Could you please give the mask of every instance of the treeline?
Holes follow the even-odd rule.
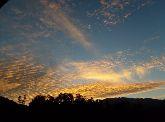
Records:
[[[2,97],[0,97],[0,115],[4,114],[9,115],[23,116],[36,117],[38,116],[39,118],[46,117],[50,118],[50,116],[52,117],[63,119],[80,118],[85,121],[85,117],[86,118],[93,120],[103,120],[108,118],[111,120],[120,121],[125,120],[129,121],[129,120],[142,122],[144,121],[165,122],[165,100],[161,100],[146,98],[145,99],[139,98],[133,99],[135,98],[108,98],[101,100],[94,100],[93,98],[89,99],[84,98],[82,95],[78,94],[74,97],[72,94],[66,93],[62,94],[62,93],[57,96],[58,97],[46,96],[40,96],[42,95],[37,96],[30,102],[28,106],[27,105],[23,105],[24,101],[20,101],[20,97],[19,96],[18,102],[22,103],[20,104],[16,103],[6,98]]]

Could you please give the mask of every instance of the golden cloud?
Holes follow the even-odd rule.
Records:
[[[76,77],[73,77],[73,75],[72,76],[72,80],[79,79],[89,80],[102,81],[107,81],[107,80],[111,82],[121,82],[126,80],[129,81],[133,80],[133,76],[136,75],[140,76],[139,77],[145,74],[146,72],[147,71],[143,69],[145,68],[141,66],[132,67],[128,68],[123,68],[121,67],[120,66],[120,70],[116,70],[116,67],[119,67],[118,65],[113,62],[108,60],[99,60],[97,61],[77,62],[73,62],[62,64],[59,66],[61,70],[67,74],[69,72],[68,76],[70,74],[77,74],[76,75]]]
[[[27,96],[27,100],[30,101],[34,97],[39,94],[45,95],[49,94],[54,96],[61,92],[67,92],[75,94],[79,93],[88,97],[90,96],[97,97],[103,97],[107,95],[112,96],[119,96],[123,94],[127,94],[141,92],[147,90],[151,90],[160,86],[164,85],[164,82],[153,82],[135,83],[134,75],[141,77],[145,76],[148,71],[155,67],[161,62],[157,60],[158,63],[151,63],[155,61],[151,61],[142,65],[136,65],[128,68],[120,67],[120,69],[116,70],[116,66],[119,66],[115,62],[107,60],[83,61],[69,61],[61,63],[54,67],[48,68],[46,72],[44,69],[44,75],[40,76],[37,75],[39,71],[43,69],[40,65],[36,65],[33,60],[27,57],[22,59],[17,60],[12,63],[8,68],[7,73],[8,75],[4,78],[10,82],[14,78],[19,79],[16,81],[25,80],[29,81],[19,87],[13,87],[12,91],[3,93],[4,95],[12,99],[17,100],[18,96],[26,94]],[[20,70],[14,70],[14,68],[18,68]],[[145,64],[149,67],[145,67]],[[151,64],[152,68],[150,68]]]
[[[9,90],[16,88],[22,84],[16,83],[9,83],[4,81],[0,81],[0,93],[7,92]]]
[[[75,86],[75,87],[61,89],[49,92],[48,94],[53,95],[58,95],[60,93],[71,93],[75,95],[75,94],[79,93],[84,96],[88,98],[92,97],[97,98],[113,97],[116,96],[126,94],[135,93],[144,91],[153,89],[163,85],[165,85],[165,82],[155,82],[137,83],[129,83],[113,84],[106,82],[99,83],[101,82],[97,83],[91,83],[91,84]]]

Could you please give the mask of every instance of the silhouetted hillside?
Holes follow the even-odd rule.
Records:
[[[59,118],[62,122],[62,120],[83,121],[95,121],[101,121],[106,119],[110,119],[107,121],[130,121],[134,122],[136,121],[141,122],[145,121],[146,122],[165,122],[164,113],[165,115],[165,100],[160,100],[145,98],[147,99],[143,99],[137,98],[139,99],[127,98],[107,98],[103,100],[100,100],[86,99],[82,96],[78,94],[75,98],[74,98],[72,94],[64,93],[66,94],[59,94],[59,96],[55,98],[51,96],[36,96],[29,104],[29,106],[21,105],[23,104],[18,104],[6,98],[0,97],[0,115],[9,116],[14,116],[14,118],[18,118],[23,117],[24,119],[22,120],[32,121],[29,119],[34,119],[34,118],[38,120],[49,119],[54,118],[54,120],[58,120]]]

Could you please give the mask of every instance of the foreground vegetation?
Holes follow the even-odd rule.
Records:
[[[15,102],[3,97],[0,97],[0,115],[8,116],[21,117],[27,118],[26,120],[30,119],[30,118],[34,117],[39,119],[44,118],[50,119],[52,117],[56,119],[60,119],[63,120],[67,119],[71,119],[73,122],[77,117],[79,121],[81,120],[86,121],[86,119],[89,120],[101,120],[108,119],[112,121],[123,121],[125,120],[135,122],[135,121],[142,122],[144,121],[165,122],[164,116],[165,112],[165,100],[159,100],[146,98],[146,99],[139,98],[135,99],[131,98],[108,98],[101,100],[86,99],[78,93],[75,98],[74,98],[72,94],[65,93],[63,94],[59,94],[59,96],[55,98],[51,96],[37,96],[30,102],[28,106],[27,105],[23,105],[24,101],[20,101],[20,97],[18,101],[22,104],[15,103]]]

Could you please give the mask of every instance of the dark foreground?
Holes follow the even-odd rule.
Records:
[[[78,121],[76,122],[82,121],[86,122],[87,121],[97,121],[104,122],[102,121],[111,122],[165,122],[165,100],[148,99],[148,98],[144,99],[122,98],[109,98],[102,100],[85,99],[85,98],[80,95],[77,95],[75,99],[72,94],[70,94],[64,93],[66,94],[61,94],[56,98],[50,96],[44,97],[46,96],[38,96],[34,99],[32,101],[28,106],[21,104],[18,104],[12,101],[2,97],[0,97],[0,120],[3,122],[10,120],[11,121],[23,121],[21,122],[28,121],[28,122],[35,121],[56,122],[64,121],[68,122],[69,121]],[[19,103],[23,103],[25,102],[20,100]]]

